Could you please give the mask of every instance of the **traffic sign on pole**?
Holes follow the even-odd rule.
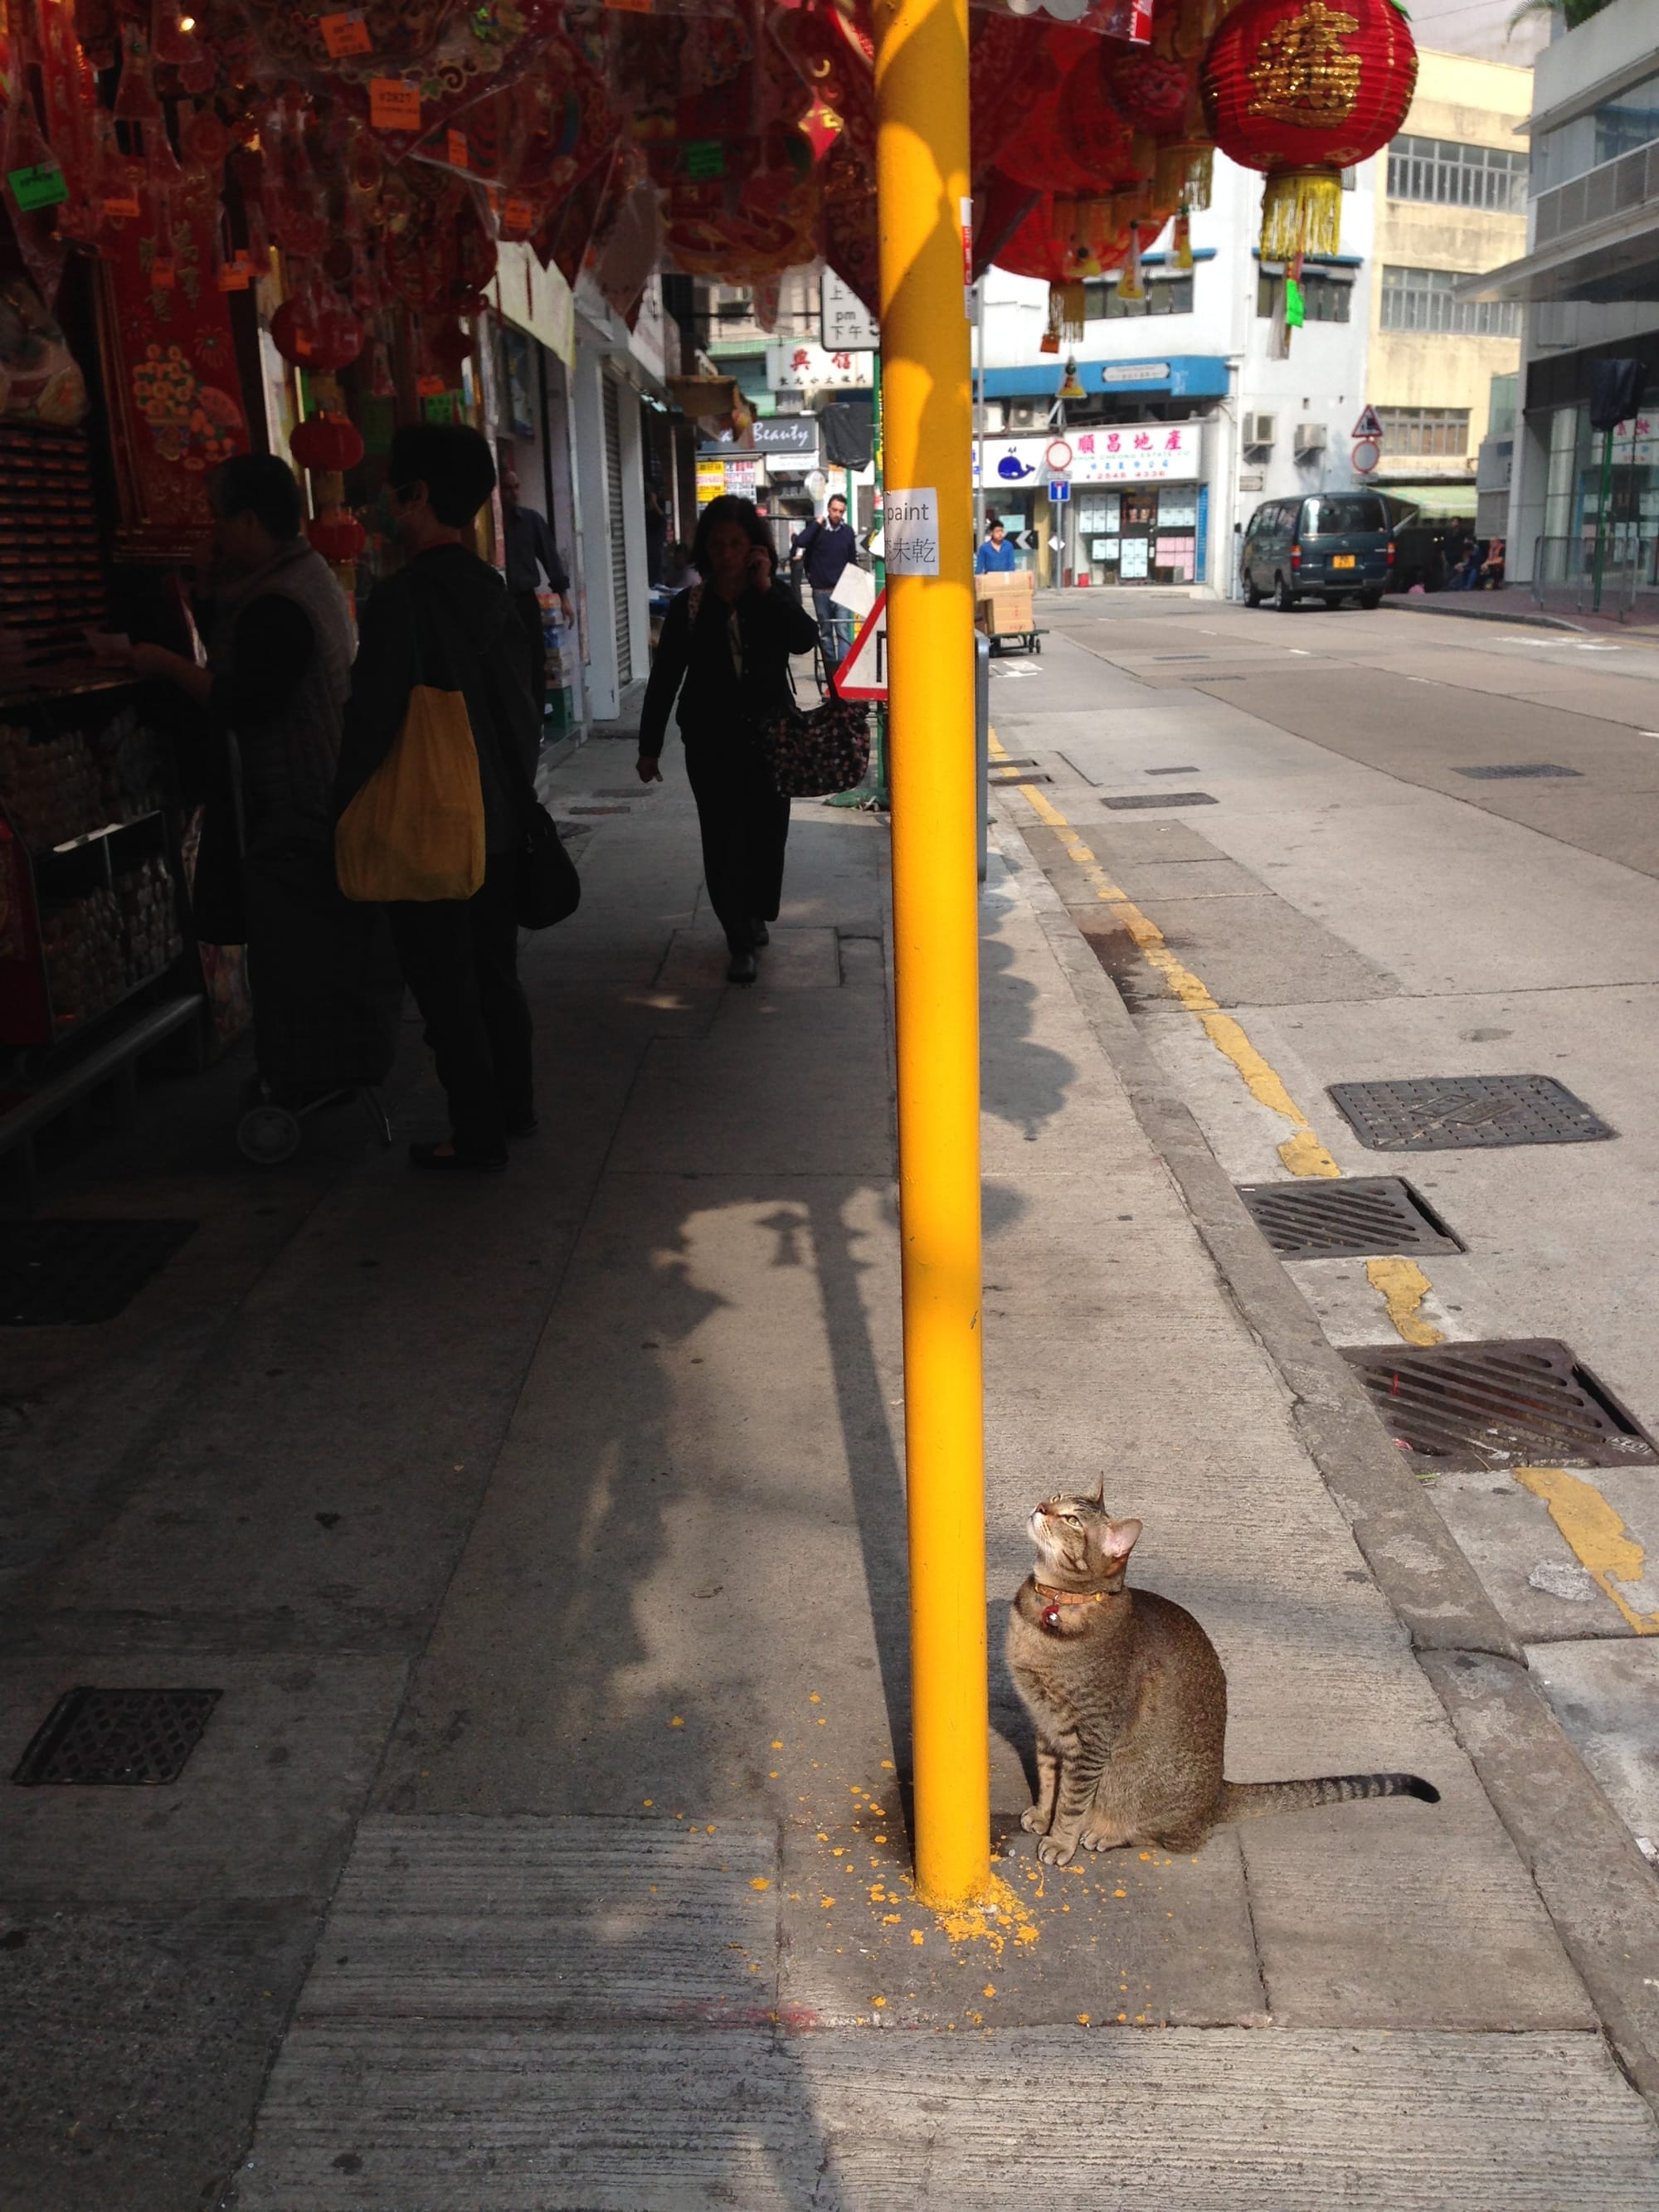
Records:
[[[831,679],[836,696],[845,699],[887,700],[888,695],[886,658],[886,589],[878,594],[855,637],[850,649]]]
[[[1383,428],[1376,410],[1373,405],[1366,404],[1351,434],[1354,440],[1369,440],[1376,442],[1380,447],[1383,440]]]

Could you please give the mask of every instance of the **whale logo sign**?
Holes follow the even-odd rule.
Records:
[[[997,464],[997,474],[1000,478],[1010,481],[1018,481],[1036,472],[1034,466],[1021,462],[1017,453],[1010,450]]]

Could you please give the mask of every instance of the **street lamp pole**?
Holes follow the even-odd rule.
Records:
[[[877,0],[875,10],[889,681],[892,731],[892,845],[917,1893],[926,1903],[947,1907],[985,1893],[989,1838],[981,1292],[976,836],[972,575],[973,508],[965,464],[972,432],[967,283],[971,230],[966,0]]]

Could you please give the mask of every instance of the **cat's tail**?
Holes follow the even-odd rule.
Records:
[[[1277,1813],[1304,1809],[1334,1803],[1409,1795],[1429,1803],[1438,1803],[1441,1794],[1431,1784],[1413,1774],[1391,1771],[1258,1783],[1224,1783],[1218,1820],[1224,1823]]]

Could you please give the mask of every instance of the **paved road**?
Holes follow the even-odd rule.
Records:
[[[1265,611],[1128,597],[1052,603],[1045,657],[995,663],[993,717],[1006,750],[1048,778],[1026,793],[1063,884],[1066,823],[1114,880],[1091,939],[1231,1177],[1249,1185],[1334,1165],[1344,1177],[1404,1176],[1468,1249],[1428,1255],[1293,1261],[1288,1270],[1336,1346],[1378,1347],[1545,1338],[1564,1341],[1641,1428],[1659,1437],[1653,1273],[1659,1245],[1659,649],[1641,642],[1385,611]],[[1537,1469],[1490,1454],[1478,1472],[1413,1462],[1584,1755],[1645,1849],[1659,1830],[1659,1472],[1625,1442],[1588,1468],[1559,1450]],[[1328,1095],[1332,1084],[1526,1073],[1555,1077],[1616,1132],[1612,1140],[1390,1154],[1364,1147]]]

